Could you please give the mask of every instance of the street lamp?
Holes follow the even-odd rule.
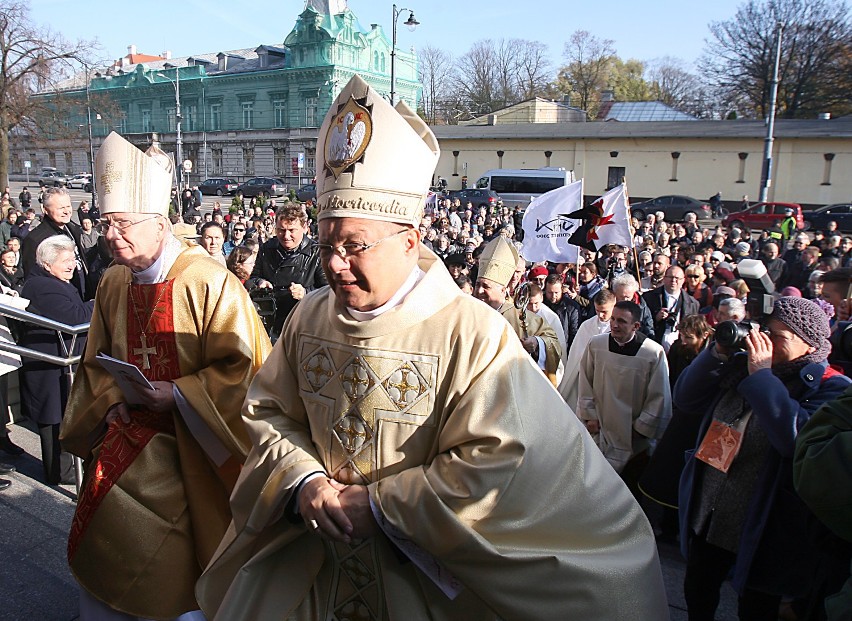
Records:
[[[159,71],[156,75],[171,82],[175,89],[176,105],[176,168],[179,174],[178,187],[179,193],[183,192],[184,178],[182,144],[181,119],[179,70],[175,68],[176,78],[177,79],[173,80]]]
[[[391,58],[390,64],[391,70],[390,95],[390,103],[393,107],[395,103],[395,61],[397,42],[397,23],[401,13],[408,11],[409,15],[408,20],[404,23],[413,33],[419,23],[415,18],[412,10],[404,8],[398,10],[396,4],[393,4],[393,11],[392,36],[392,47],[390,52]]]
[[[763,165],[761,179],[761,186],[759,192],[759,202],[766,202],[768,198],[768,190],[772,182],[772,154],[774,138],[774,128],[778,88],[781,47],[783,28],[783,23],[778,22],[777,28],[776,52],[772,79],[770,83],[770,90],[769,109],[767,119],[767,133],[764,144],[764,148]]]
[[[93,136],[92,129],[92,119],[90,93],[90,65],[76,54],[67,53],[61,57],[75,60],[83,66],[85,71],[85,87],[86,99],[87,121],[89,156],[89,165],[91,177],[90,185],[91,191],[91,206],[92,210],[97,210],[94,165]]]

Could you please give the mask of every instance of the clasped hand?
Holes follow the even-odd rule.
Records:
[[[317,477],[304,484],[299,495],[299,508],[301,516],[310,529],[315,524],[314,532],[344,543],[349,543],[354,539],[364,539],[375,535],[379,531],[370,506],[369,494],[365,485],[346,485],[325,477]]]

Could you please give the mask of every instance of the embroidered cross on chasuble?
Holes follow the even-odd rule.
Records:
[[[311,421],[322,421],[325,426],[322,451],[326,467],[333,478],[346,484],[368,484],[382,477],[383,458],[378,440],[383,430],[393,436],[395,427],[410,430],[433,424],[429,416],[434,408],[438,359],[431,355],[353,347],[304,335],[300,341],[300,388]],[[384,585],[378,574],[378,550],[373,539],[345,544],[331,541],[325,544],[334,560],[329,606],[334,613],[334,619],[350,619],[354,621],[375,621],[387,618],[382,590]]]
[[[150,441],[158,433],[175,434],[172,412],[156,413],[134,407],[131,423],[123,423],[119,417],[108,429],[100,453],[91,468],[80,496],[69,536],[68,557],[70,562],[89,523],[104,497]],[[139,367],[145,377],[150,381],[170,381],[181,377],[174,330],[172,293],[173,280],[149,285],[129,285],[126,310],[127,324],[127,349],[129,361]]]

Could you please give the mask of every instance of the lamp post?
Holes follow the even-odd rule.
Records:
[[[176,168],[179,174],[178,185],[178,191],[180,195],[183,192],[184,178],[182,144],[181,119],[180,94],[179,68],[175,68],[176,76],[175,81],[161,73],[157,73],[157,75],[171,82],[175,90],[176,112],[176,159],[177,157]]]
[[[405,8],[397,9],[397,5],[393,4],[393,11],[392,34],[392,47],[390,53],[391,57],[390,66],[391,70],[390,93],[390,103],[393,107],[395,103],[395,61],[397,41],[397,24],[399,17],[403,12],[408,11],[409,15],[408,19],[404,24],[408,27],[410,31],[414,31],[419,23],[415,18],[412,10]]]
[[[770,91],[769,108],[767,120],[767,134],[765,139],[764,148],[763,165],[761,179],[761,185],[759,193],[759,202],[765,202],[768,198],[768,190],[772,182],[772,154],[774,138],[774,127],[779,77],[779,72],[781,49],[781,44],[783,29],[783,25],[780,21],[777,25],[777,31],[776,52],[772,79],[770,83]]]
[[[92,120],[90,92],[90,68],[89,64],[77,55],[68,53],[62,57],[75,60],[84,67],[85,73],[85,89],[86,99],[87,121],[88,144],[89,150],[89,171],[91,175],[91,180],[90,184],[91,192],[91,208],[96,211],[96,184],[94,170],[94,156],[93,143]]]

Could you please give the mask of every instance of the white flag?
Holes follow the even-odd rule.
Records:
[[[594,244],[599,250],[610,243],[630,248],[634,247],[633,238],[630,232],[629,208],[625,185],[621,184],[607,192],[591,205],[599,208],[600,216],[594,228]]]
[[[524,234],[522,254],[529,262],[548,261],[562,263],[577,263],[579,248],[567,242],[580,224],[579,220],[567,218],[566,214],[582,209],[583,183],[582,179],[578,181],[543,194],[532,201],[525,212],[522,223]]]

